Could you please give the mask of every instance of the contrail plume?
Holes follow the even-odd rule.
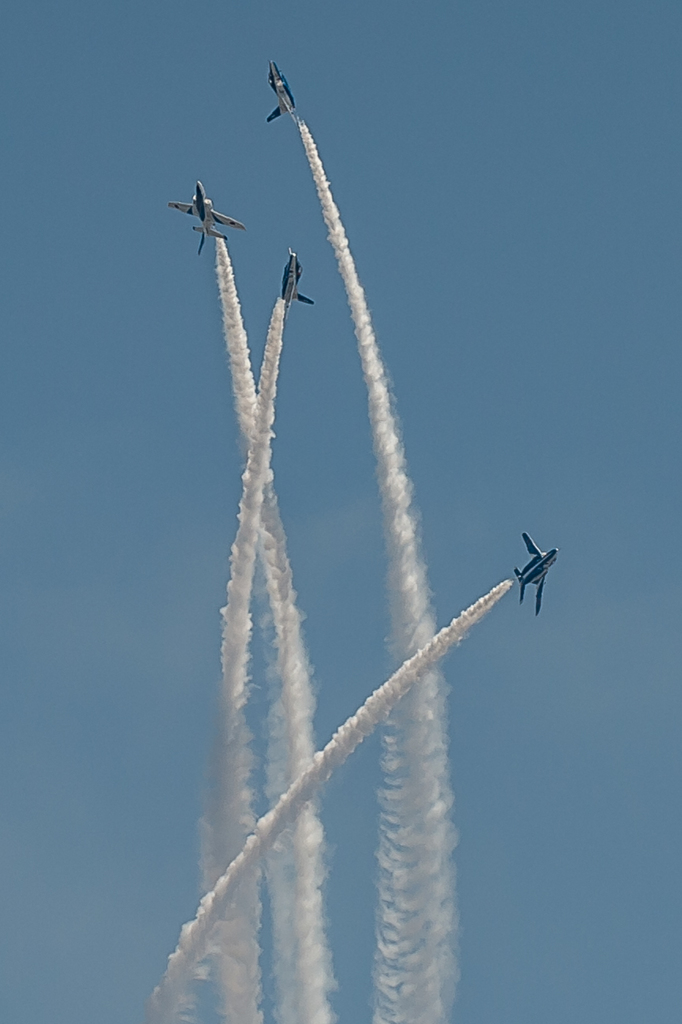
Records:
[[[148,1024],[172,1024],[181,1008],[180,1001],[196,964],[205,957],[209,940],[217,921],[224,917],[225,907],[259,861],[338,767],[342,765],[357,747],[388,715],[396,704],[422,676],[480,621],[513,585],[512,580],[504,580],[463,612],[411,657],[381,686],[371,694],[357,712],[342,725],[323,749],[315,754],[311,762],[282,796],[274,807],[259,819],[241,851],[218,880],[213,890],[204,896],[194,919],[183,926],[177,948],[170,956],[166,972],[149,1000],[146,1019]]]
[[[275,971],[279,996],[277,1015],[280,1024],[331,1024],[333,1017],[327,994],[335,987],[329,948],[325,932],[321,890],[324,877],[324,833],[315,809],[311,805],[299,818],[294,826],[293,843],[271,853],[267,873],[271,897],[275,953]],[[282,735],[270,739],[268,775],[268,796],[274,802],[313,757],[314,745],[312,724],[315,706],[296,593],[279,509],[271,475],[265,485],[261,515],[261,548],[277,646],[277,669],[283,687],[278,705]],[[242,435],[248,440],[252,433],[257,399],[249,349],[226,242],[216,240],[218,279],[237,415]]]
[[[335,984],[324,922],[322,887],[324,879],[324,832],[315,807],[311,803],[293,824],[293,852],[289,843],[271,853],[268,863],[268,871],[277,957],[275,967],[280,998],[277,1016],[281,1024],[329,1024],[334,1020],[328,996]],[[278,709],[283,725],[283,742],[271,739],[267,793],[274,802],[312,759],[314,751],[312,726],[315,702],[310,683],[310,669],[302,637],[301,616],[297,606],[292,572],[286,551],[286,541],[274,494],[271,490],[262,511],[262,546],[267,586],[276,634],[277,666],[282,685]]]
[[[244,326],[232,265],[226,243],[219,237],[216,241],[216,271],[223,314],[224,332],[229,356],[235,404],[240,430],[245,439],[249,439],[252,434],[256,411],[257,397],[247,336]]]
[[[250,606],[264,489],[271,476],[271,444],[275,397],[284,325],[284,302],[278,298],[273,311],[264,353],[259,392],[243,481],[236,538],[232,546],[226,606],[223,610],[222,664],[223,668],[222,699],[214,786],[204,820],[204,879],[207,890],[211,888],[241,847],[254,822],[250,777],[252,758],[244,710],[248,694],[248,665],[252,623]],[[258,932],[260,913],[257,879],[246,880],[226,915],[218,922],[205,953],[211,954],[216,964],[223,1001],[223,1013],[229,1024],[261,1024]]]
[[[382,807],[379,842],[379,906],[377,918],[378,942],[375,965],[375,1024],[437,1024],[447,1020],[457,975],[453,945],[456,922],[453,867],[450,860],[456,837],[449,817],[453,799],[449,779],[446,734],[446,706],[443,680],[433,672],[413,695],[398,708],[385,738],[383,763],[385,782],[380,798]],[[296,119],[348,299],[366,384],[389,558],[389,582],[395,651],[402,659],[424,645],[435,632],[425,565],[420,551],[411,484],[385,370],[377,344],[363,288],[360,283],[341,218],[314,140],[305,122]]]
[[[387,377],[374,332],[369,311],[338,209],[333,198],[330,185],[310,131],[304,121],[298,118],[297,123],[315,182],[329,236],[346,290],[353,320],[364,374],[368,389],[369,407],[388,541],[391,548],[391,570],[395,605],[394,609],[396,641],[400,647],[414,648],[425,642],[424,632],[433,628],[425,566],[419,554],[415,519],[412,510],[412,486],[407,474],[405,458],[393,409]]]

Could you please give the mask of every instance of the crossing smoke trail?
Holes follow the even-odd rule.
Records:
[[[335,985],[325,930],[322,900],[324,833],[314,806],[309,806],[298,818],[293,829],[293,842],[270,854],[267,873],[271,895],[278,999],[277,1017],[281,1024],[331,1024],[333,1017],[327,994]],[[279,728],[270,741],[268,776],[268,796],[274,802],[312,759],[314,748],[312,724],[315,706],[290,562],[287,555],[285,535],[271,477],[265,483],[261,516],[261,550],[275,631],[278,673],[283,685],[276,712]],[[248,345],[227,246],[223,240],[216,240],[217,272],[237,415],[243,437],[251,437],[256,406],[256,391]],[[214,877],[205,889],[212,888]]]
[[[312,761],[282,796],[274,807],[259,819],[241,851],[218,880],[213,890],[204,896],[194,919],[183,926],[177,948],[169,958],[167,970],[149,1000],[146,1018],[147,1024],[171,1024],[177,1017],[181,999],[195,966],[206,954],[207,944],[216,922],[223,916],[225,906],[256,866],[260,858],[270,850],[278,838],[338,767],[342,765],[358,746],[389,714],[396,704],[425,673],[455,644],[459,643],[473,626],[481,620],[513,585],[512,580],[504,580],[463,612],[398,669],[386,682],[371,694],[357,712],[342,725],[323,749],[315,754]]]
[[[264,353],[259,396],[256,404],[239,509],[237,535],[232,546],[226,606],[223,610],[222,664],[223,668],[222,703],[216,761],[216,781],[204,821],[204,877],[207,888],[212,888],[228,862],[235,856],[254,823],[250,777],[252,759],[244,710],[247,697],[249,647],[252,629],[250,605],[264,488],[271,478],[271,444],[275,397],[284,325],[284,302],[278,298],[273,311]],[[207,952],[215,962],[223,1004],[222,1012],[229,1024],[261,1024],[258,930],[260,919],[260,904],[257,878],[252,876],[244,882],[225,916],[217,922]]]
[[[448,1019],[457,973],[453,944],[456,922],[451,854],[456,839],[449,815],[453,800],[449,781],[446,736],[446,708],[442,678],[434,671],[397,711],[384,738],[384,788],[380,795],[382,809],[378,852],[379,874],[378,944],[375,965],[375,1024],[438,1024]],[[434,632],[435,624],[430,605],[426,569],[419,548],[415,517],[412,506],[412,489],[385,371],[372,326],[370,314],[339,213],[312,135],[302,119],[296,119],[318,194],[328,233],[346,290],[366,382],[389,557],[389,586],[392,602],[393,640],[397,655],[402,659],[424,645]]]

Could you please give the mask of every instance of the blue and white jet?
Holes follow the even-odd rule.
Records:
[[[537,616],[540,610],[545,579],[549,569],[556,560],[559,548],[554,548],[545,553],[541,551],[528,534],[523,531],[522,536],[529,554],[533,557],[521,571],[515,567],[514,571],[520,586],[520,603],[522,603],[526,586],[533,583],[536,587],[536,594],[535,613]]]
[[[302,268],[295,252],[289,249],[289,259],[285,267],[282,281],[281,296],[286,305],[285,316],[288,314],[292,301],[297,300],[306,304],[314,304],[314,301],[306,297],[298,292],[298,282],[302,273]]]
[[[245,226],[240,222],[220,213],[213,209],[212,201],[208,198],[201,182],[197,180],[196,187],[196,193],[193,197],[192,203],[169,202],[167,206],[200,218],[201,226],[194,225],[193,230],[201,232],[202,236],[197,253],[200,255],[207,236],[226,239],[225,235],[217,231],[214,226],[216,222],[235,229],[245,230]]]
[[[295,101],[291,90],[285,77],[280,71],[274,61],[270,61],[268,80],[270,85],[277,97],[278,105],[267,118],[266,121],[270,122],[284,113],[293,114],[295,107]]]

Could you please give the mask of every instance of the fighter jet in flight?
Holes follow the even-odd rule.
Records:
[[[520,586],[520,603],[522,603],[526,586],[533,583],[536,587],[536,594],[535,613],[537,616],[540,610],[545,579],[549,569],[556,560],[559,548],[554,548],[546,553],[542,552],[527,533],[523,532],[522,537],[526,545],[528,552],[532,557],[526,566],[521,570],[515,567],[514,571]]]
[[[201,253],[205,240],[208,235],[226,240],[226,236],[217,231],[214,226],[215,222],[237,229],[245,230],[245,225],[213,209],[212,202],[207,196],[201,181],[196,182],[196,193],[193,197],[192,203],[169,202],[167,206],[200,218],[201,226],[193,226],[194,230],[202,234],[197,254]]]
[[[274,61],[270,61],[268,80],[271,87],[275,92],[277,97],[278,105],[267,118],[268,123],[284,113],[288,113],[293,114],[295,107],[295,100],[286,79],[279,69]]]
[[[285,267],[282,281],[281,296],[286,305],[285,315],[289,315],[288,314],[292,301],[296,300],[308,304],[314,304],[313,300],[304,296],[298,292],[298,282],[301,276],[302,268],[295,252],[289,249],[289,259]]]

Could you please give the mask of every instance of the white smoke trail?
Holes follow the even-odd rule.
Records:
[[[456,921],[452,851],[456,837],[450,820],[452,797],[448,771],[444,685],[440,676],[433,672],[415,694],[398,708],[386,737],[379,849],[379,881],[378,944],[375,966],[375,1024],[437,1024],[448,1019],[457,974],[453,946]],[[393,639],[397,655],[403,658],[424,645],[434,630],[425,565],[420,554],[410,481],[386,375],[375,337],[370,315],[339,212],[314,141],[306,124],[298,118],[297,122],[349,303],[366,384],[389,555],[389,585],[392,601]]]
[[[226,244],[223,239],[216,239],[216,271],[223,314],[224,333],[228,350],[235,403],[240,429],[243,436],[247,440],[251,437],[256,411],[257,397],[247,336],[245,330],[231,262]]]
[[[327,994],[335,985],[324,924],[322,900],[324,833],[315,809],[311,805],[294,825],[293,848],[287,843],[269,857],[267,876],[271,894],[278,1000],[277,1017],[281,1024],[331,1024],[333,1017]],[[291,567],[286,550],[286,539],[271,478],[266,482],[261,513],[261,547],[278,651],[277,664],[282,690],[277,710],[281,716],[281,736],[271,732],[268,773],[268,795],[274,802],[313,757],[314,747],[312,724],[315,707]],[[249,350],[227,247],[223,240],[217,240],[217,271],[237,414],[241,431],[247,439],[251,436],[256,405],[256,391]]]
[[[424,674],[455,644],[460,642],[474,625],[481,620],[513,585],[513,580],[504,580],[463,612],[398,669],[386,682],[371,694],[357,712],[346,721],[283,795],[272,809],[259,819],[241,851],[218,880],[213,890],[204,896],[194,920],[183,925],[178,945],[169,958],[167,970],[149,1000],[146,1018],[147,1024],[170,1024],[177,1019],[181,999],[196,964],[205,957],[209,940],[216,923],[225,914],[225,906],[259,861],[338,767],[342,765],[357,747],[389,714],[395,705]]]
[[[281,1001],[276,1015],[282,1024],[330,1024],[334,1019],[328,997],[335,984],[325,928],[322,897],[324,834],[315,806],[309,805],[293,825],[293,865],[287,843],[269,857],[269,870],[278,956],[276,967]],[[282,682],[279,709],[283,723],[285,743],[271,746],[269,794],[273,800],[279,797],[312,759],[314,748],[312,725],[315,703],[310,683],[310,670],[301,634],[301,617],[297,607],[291,567],[286,554],[285,537],[276,507],[270,504],[263,508],[263,544],[266,577],[276,634],[278,671]]]
[[[271,444],[275,399],[284,323],[284,302],[278,298],[273,311],[266,343],[252,433],[243,478],[243,491],[239,510],[237,535],[232,546],[226,606],[223,610],[222,664],[223,668],[222,702],[215,784],[205,819],[203,856],[206,887],[210,889],[241,847],[254,822],[250,781],[252,758],[244,710],[248,694],[248,663],[252,624],[250,605],[264,488],[271,478]],[[261,1024],[259,952],[257,937],[260,920],[260,904],[257,879],[246,880],[224,918],[217,922],[208,951],[216,963],[223,1004],[222,1012],[229,1024]]]

